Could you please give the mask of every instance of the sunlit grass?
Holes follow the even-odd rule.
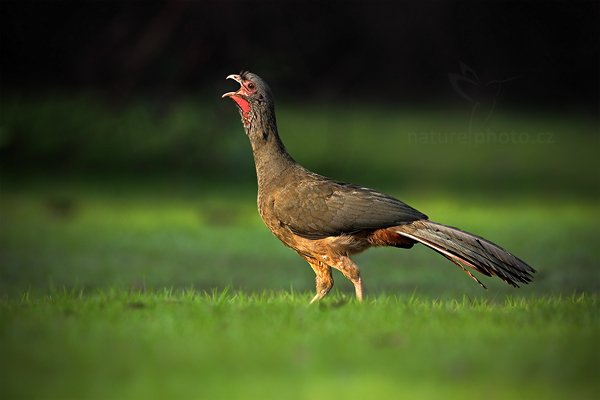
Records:
[[[11,397],[80,398],[133,398],[162,397],[244,398],[258,396],[269,398],[326,399],[344,394],[347,399],[374,395],[379,398],[418,397],[476,398],[492,392],[492,398],[519,398],[528,393],[549,398],[588,398],[598,387],[593,376],[599,360],[591,351],[600,332],[600,315],[597,295],[505,299],[492,302],[484,299],[465,297],[452,300],[429,299],[418,296],[377,296],[360,305],[347,296],[335,295],[318,306],[308,306],[308,293],[288,292],[207,292],[163,290],[155,292],[125,291],[111,289],[100,291],[57,291],[41,297],[30,294],[0,302],[0,366],[5,383],[2,390]]]
[[[245,189],[231,190],[226,194],[193,195],[185,191],[185,186],[169,190],[170,195],[153,196],[150,190],[114,191],[109,183],[98,183],[99,195],[83,186],[71,185],[69,191],[45,189],[4,191],[0,213],[4,229],[0,230],[0,289],[9,295],[30,289],[42,293],[54,287],[99,288],[117,285],[123,288],[195,287],[201,289],[232,287],[254,291],[266,289],[313,289],[313,273],[297,255],[280,244],[263,225],[256,210],[254,191]],[[434,220],[462,228],[493,240],[533,265],[539,271],[534,284],[522,290],[523,294],[570,293],[586,290],[598,290],[600,253],[595,243],[596,222],[600,213],[598,205],[588,201],[565,201],[540,205],[524,198],[498,202],[443,196],[429,198],[415,197],[411,204],[425,212]],[[356,260],[362,269],[367,292],[373,294],[384,292],[403,293],[415,291],[441,295],[480,294],[491,297],[515,291],[499,281],[488,279],[490,290],[484,292],[453,265],[425,248],[418,246],[411,250],[376,249],[357,256]],[[336,288],[348,292],[352,288],[342,277],[336,275]],[[161,185],[158,181],[155,187],[160,193]]]

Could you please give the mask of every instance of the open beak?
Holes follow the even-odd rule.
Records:
[[[228,92],[222,95],[222,98],[231,98],[246,118],[251,108],[251,105],[248,99],[250,95],[247,90],[243,83],[242,79],[240,75],[230,75],[225,79],[232,79],[240,84],[240,88],[235,92]]]
[[[225,79],[230,79],[234,80],[240,84],[240,89],[237,90],[239,91],[233,92],[228,92],[222,95],[222,98],[234,96],[235,95],[243,94],[245,93],[241,93],[243,88],[242,84],[242,80],[240,76],[238,75],[233,74],[226,77],[228,78]]]

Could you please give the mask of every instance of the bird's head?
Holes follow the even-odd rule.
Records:
[[[264,115],[269,115],[273,114],[274,110],[271,91],[268,85],[258,76],[250,72],[245,71],[237,75],[229,75],[226,79],[232,79],[240,84],[240,88],[235,92],[229,92],[222,95],[222,98],[231,98],[237,106],[242,117],[245,128],[251,127],[254,121]]]

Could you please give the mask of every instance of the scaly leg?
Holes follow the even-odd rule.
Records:
[[[316,294],[310,302],[311,304],[320,300],[327,295],[333,286],[333,280],[331,272],[331,267],[313,258],[304,256],[302,257],[308,262],[315,273],[316,277]]]
[[[359,302],[362,302],[363,298],[362,281],[360,275],[360,271],[356,264],[348,257],[340,257],[334,260],[335,262],[331,263],[332,267],[337,269],[348,279],[353,283],[355,290],[356,297]]]

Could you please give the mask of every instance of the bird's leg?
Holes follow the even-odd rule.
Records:
[[[352,281],[355,287],[355,291],[356,297],[360,303],[363,299],[362,282],[362,280],[359,275],[359,277],[356,281]]]
[[[337,269],[348,279],[353,283],[355,290],[356,297],[359,302],[362,302],[363,298],[362,281],[360,275],[360,271],[356,264],[348,257],[341,257],[335,261],[337,262],[331,264],[331,266]]]
[[[311,267],[315,273],[316,277],[316,294],[310,302],[311,304],[320,300],[327,295],[333,286],[333,280],[330,266],[325,264],[324,263],[313,258],[308,257],[304,257]]]

